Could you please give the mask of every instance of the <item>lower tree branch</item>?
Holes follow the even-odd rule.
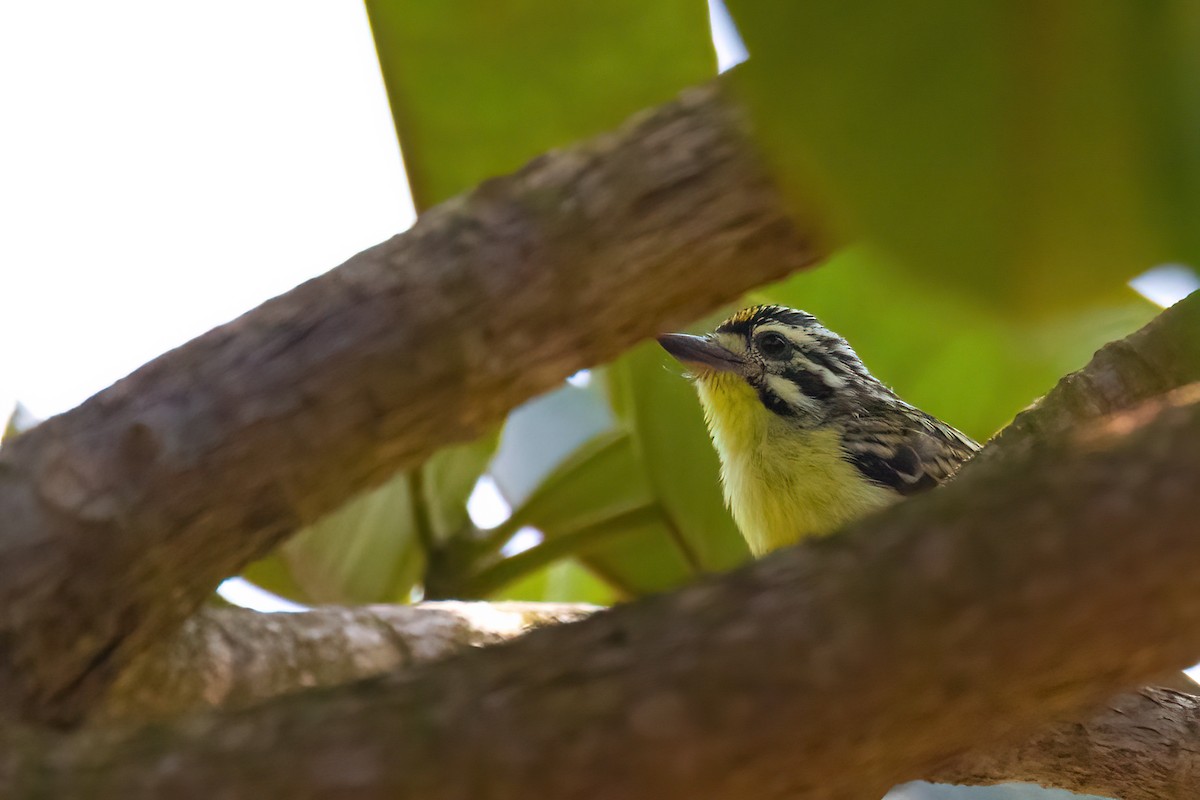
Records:
[[[432,602],[416,606],[322,607],[296,614],[265,614],[237,608],[209,608],[190,619],[177,635],[143,653],[121,677],[89,718],[90,726],[160,721],[203,709],[242,710],[266,699],[317,687],[331,687],[444,658],[467,649],[499,643],[547,624],[576,621],[596,612],[595,606],[541,603]],[[972,753],[927,776],[928,780],[969,785],[1026,782],[1078,792],[1139,800],[1191,797],[1198,787],[1192,776],[1200,775],[1200,697],[1195,697],[1196,684],[1181,674],[1166,677],[1176,690],[1159,684],[1110,699],[1087,721],[1051,726],[1020,745]]]
[[[946,783],[978,785],[1020,781],[1077,792],[1133,800],[1164,800],[1193,798],[1200,794],[1200,697],[1170,689],[1152,687],[1121,695],[1106,702],[1103,711],[1084,722],[1063,724],[1051,727],[1018,746],[973,755],[934,773],[930,779]]]
[[[526,603],[470,603],[446,601],[410,606],[319,607],[295,614],[265,614],[239,608],[206,608],[188,620],[178,632],[141,653],[115,683],[87,720],[92,725],[165,720],[187,712],[210,708],[242,709],[265,699],[313,687],[332,686],[439,659],[466,649],[504,641],[543,625],[577,620],[594,612],[596,607],[580,604]]]
[[[580,620],[598,610],[590,606],[541,603],[488,603],[436,602],[415,606],[321,607],[297,614],[264,614],[237,608],[207,608],[189,620],[177,634],[138,657],[88,719],[91,726],[163,721],[202,709],[242,709],[266,699],[306,689],[335,686],[444,658],[467,649],[499,643],[544,625]],[[1191,797],[1197,788],[1193,775],[1200,775],[1200,697],[1195,697],[1196,684],[1181,674],[1166,677],[1178,690],[1156,685],[1109,700],[1087,721],[1050,726],[1022,744],[969,754],[926,777],[940,782],[977,785],[1028,781],[1060,789],[1138,800]]]

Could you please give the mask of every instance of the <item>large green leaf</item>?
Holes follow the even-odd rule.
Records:
[[[601,434],[582,446],[549,475],[525,501],[515,509],[507,525],[515,527],[528,525],[559,534],[567,534],[594,521],[652,504],[653,500],[644,482],[639,479],[635,457],[627,435],[618,430]]]
[[[493,432],[467,444],[445,448],[434,454],[420,469],[420,480],[431,537],[437,542],[441,542],[465,530],[469,523],[466,502],[495,452],[499,436],[498,432]]]
[[[366,5],[417,208],[424,209],[495,175],[511,171],[542,152],[609,129],[637,110],[663,102],[675,93],[714,74],[715,65],[705,4],[699,0],[660,0],[651,4],[632,0],[610,0],[600,3],[550,3],[531,0],[440,0],[436,1],[368,0]]]
[[[498,435],[491,433],[474,442],[446,448],[436,453],[418,471],[399,473],[383,485],[361,495],[300,532],[265,559],[250,565],[243,573],[248,580],[283,597],[307,603],[405,602],[423,576],[429,547],[436,547],[469,527],[465,503],[494,450]],[[418,486],[422,503],[413,503]]]
[[[519,507],[541,483],[552,472],[580,447],[603,432],[613,429],[615,422],[597,381],[593,380],[585,386],[567,384],[533,399],[511,412],[505,422],[498,448],[489,470],[503,496],[511,506]]]
[[[280,556],[295,584],[303,593],[301,600],[318,603],[362,603],[406,600],[411,587],[419,580],[424,566],[425,555],[415,534],[414,510],[408,474],[402,472],[381,486],[358,497],[299,533],[281,547]],[[263,586],[278,593],[279,586]]]
[[[21,403],[17,401],[0,432],[0,443],[7,441],[28,430],[38,425],[41,421]]]
[[[709,439],[696,395],[677,364],[653,342],[641,345],[620,358],[607,370],[610,392],[628,430],[651,492],[667,518],[677,545],[692,564],[705,571],[722,571],[743,562],[749,553],[724,503],[719,481],[719,463]]]
[[[578,602],[609,605],[618,599],[613,590],[577,561],[570,559],[564,559],[553,563],[539,569],[506,586],[488,598],[492,600],[513,600],[543,602]]]
[[[484,568],[475,580],[471,593],[487,594],[552,559],[573,555],[580,559],[622,595],[636,595],[665,590],[683,584],[695,576],[695,570],[678,547],[676,535],[653,499],[627,433],[616,431],[602,434],[584,445],[552,472],[504,524],[503,529],[511,534],[528,525],[544,535],[543,543]]]
[[[760,0],[729,0],[752,57],[735,79],[783,183],[810,208],[817,199],[843,237],[866,237],[898,257],[899,265],[924,286],[946,286],[1006,313],[1037,319],[1060,309],[1122,302],[1124,281],[1161,261],[1200,262],[1200,74],[1194,54],[1200,49],[1200,5],[1186,1],[1096,3],[1089,0],[919,0],[912,2],[777,3]]]

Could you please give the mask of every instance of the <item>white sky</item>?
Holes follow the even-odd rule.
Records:
[[[56,3],[0,3],[0,348],[0,416],[19,398],[39,417],[66,410],[152,358],[294,286],[411,224],[413,210],[362,3],[267,0],[186,4],[128,0],[99,3],[70,0]]]

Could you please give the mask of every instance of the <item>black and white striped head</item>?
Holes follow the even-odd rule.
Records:
[[[765,305],[740,310],[707,335],[670,334],[659,337],[660,344],[678,360],[689,367],[697,381],[714,381],[741,378],[755,391],[762,405],[779,416],[790,417],[802,424],[821,422],[868,399],[891,400],[896,396],[871,375],[847,341],[818,322],[816,318],[805,312],[777,305]]]

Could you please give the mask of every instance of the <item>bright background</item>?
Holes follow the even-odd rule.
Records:
[[[157,355],[328,269],[411,224],[414,214],[365,11],[359,3],[219,0],[201,5],[121,0],[110,3],[0,3],[0,210],[0,264],[4,302],[0,320],[0,409],[18,399],[40,418],[66,410]]]

